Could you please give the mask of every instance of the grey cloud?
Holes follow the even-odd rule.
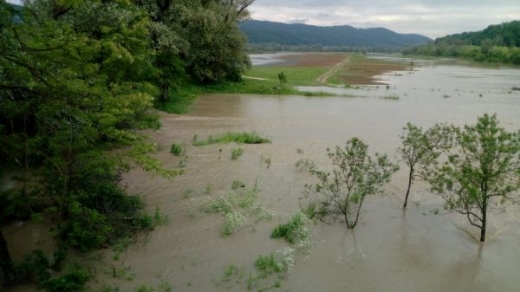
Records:
[[[363,0],[257,0],[250,8],[253,19],[283,22],[290,22],[296,20],[305,20],[308,24],[329,26],[346,24],[358,27],[383,27],[404,33],[418,33],[433,37],[437,37],[458,32],[480,30],[489,25],[520,19],[520,10],[516,0],[375,0],[371,1]]]
[[[309,20],[308,18],[300,18],[302,19],[295,18],[297,19],[292,19],[288,21],[288,23],[297,24],[307,24]]]

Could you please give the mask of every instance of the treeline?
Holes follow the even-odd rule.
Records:
[[[410,54],[432,56],[455,57],[459,57],[482,62],[520,64],[520,21],[514,21],[497,25],[492,25],[482,31],[476,32],[467,32],[448,36],[436,39],[433,44],[424,45],[408,49],[403,52],[406,54]]]
[[[245,40],[236,23],[248,15],[247,8],[254,0],[120,0],[108,1],[86,0],[35,0],[25,2],[23,6],[15,6],[0,0],[0,175],[11,183],[0,188],[0,225],[13,221],[37,218],[52,228],[58,250],[51,256],[35,250],[22,264],[12,263],[4,235],[0,232],[0,287],[28,280],[49,291],[80,291],[91,274],[82,269],[65,270],[64,262],[69,248],[84,252],[108,246],[141,230],[151,229],[160,214],[154,217],[142,212],[143,203],[140,197],[127,195],[121,185],[122,175],[135,165],[168,177],[178,174],[177,170],[167,170],[149,155],[156,148],[138,133],[138,129],[160,127],[158,117],[150,110],[154,106],[161,107],[168,102],[175,103],[178,89],[188,83],[205,84],[239,80],[243,70],[250,65],[244,50]]]
[[[278,52],[282,51],[291,52],[354,52],[369,53],[373,52],[382,53],[386,53],[401,52],[404,48],[401,46],[381,45],[377,46],[351,46],[347,45],[341,46],[325,46],[320,44],[308,45],[285,45],[277,43],[249,43],[247,46],[247,50],[250,52]]]

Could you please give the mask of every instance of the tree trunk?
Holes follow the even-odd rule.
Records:
[[[486,233],[487,214],[487,204],[485,204],[483,209],[482,212],[482,225],[481,229],[480,242],[484,242],[485,241]]]
[[[14,274],[14,270],[12,261],[10,257],[9,252],[7,248],[7,244],[5,240],[1,231],[0,232],[0,287],[4,287],[10,284],[13,279]]]
[[[352,229],[352,227],[350,225],[348,218],[348,212],[343,212],[346,225],[347,225],[347,229]]]
[[[407,203],[410,191],[413,178],[414,170],[412,166],[410,169],[409,176],[409,180],[407,190],[405,197],[405,201],[403,207],[404,208],[408,207],[407,206]]]

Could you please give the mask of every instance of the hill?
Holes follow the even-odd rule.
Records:
[[[353,47],[401,49],[405,47],[428,43],[432,41],[430,38],[416,34],[400,34],[384,28],[375,28],[361,29],[346,25],[325,27],[300,24],[291,24],[263,21],[249,20],[240,23],[240,27],[243,33],[248,37],[249,43],[253,45],[266,44],[277,44],[287,46],[315,46],[317,45],[325,47]]]
[[[451,57],[464,58],[480,62],[503,63],[520,64],[520,21],[514,21],[495,25],[491,25],[481,31],[461,33],[438,38],[432,43],[411,48],[404,51],[405,54]]]
[[[473,32],[466,32],[458,34],[450,35],[435,40],[435,44],[462,45],[473,45],[478,46],[485,45],[511,47],[520,47],[520,21],[514,21],[495,25],[491,25],[481,31]]]

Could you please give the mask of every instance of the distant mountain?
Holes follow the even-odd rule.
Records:
[[[267,44],[269,43],[290,46],[309,46],[313,45],[330,46],[348,46],[359,47],[363,46],[400,48],[433,42],[429,37],[416,34],[400,34],[384,28],[374,28],[362,29],[356,28],[346,25],[325,27],[300,24],[291,24],[263,21],[249,20],[240,23],[240,27],[243,32],[248,38],[250,44]]]

